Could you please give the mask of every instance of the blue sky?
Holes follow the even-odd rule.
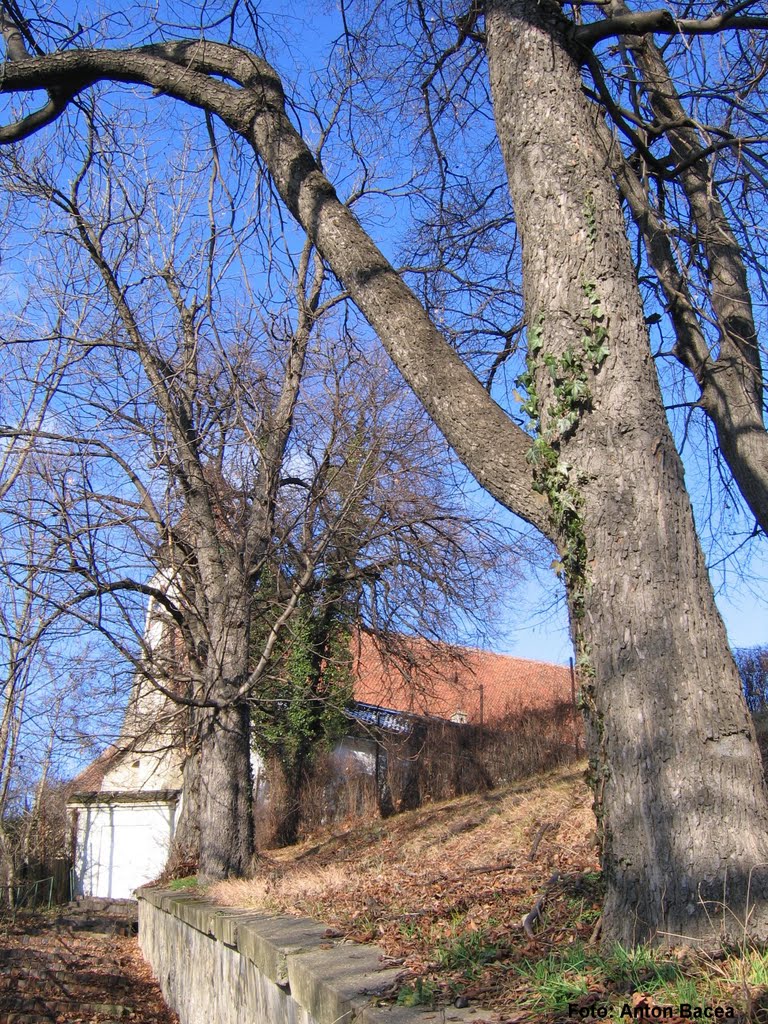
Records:
[[[768,642],[768,539],[747,539],[752,523],[713,487],[711,466],[702,454],[703,447],[690,442],[682,448],[686,474],[718,607],[723,617],[732,647],[748,647]],[[514,589],[505,634],[498,637],[495,648],[517,656],[566,663],[572,652],[563,592],[553,574],[540,572]],[[304,3],[296,0],[292,4],[264,5],[263,10],[272,8],[281,13],[289,12],[283,25],[290,53],[296,67],[306,71],[302,56],[310,63],[326,52],[331,42],[339,37],[342,27],[335,5],[308,9]],[[386,246],[398,232],[395,225],[385,232],[379,223],[371,228],[378,243]],[[669,417],[676,436],[687,435],[689,424],[683,426],[683,412],[672,412]],[[765,330],[765,312],[755,292],[756,314]],[[664,349],[661,324],[657,329],[654,344]],[[661,375],[679,372],[679,367],[670,371],[661,361]],[[702,436],[706,429],[701,415],[699,426]],[[291,62],[284,52],[282,59],[286,68]]]
[[[565,664],[572,655],[572,647],[568,632],[567,615],[563,599],[554,588],[548,588],[533,579],[515,591],[515,610],[509,615],[507,636],[500,638],[499,649],[514,656]],[[764,576],[766,565],[762,562],[763,577],[732,584],[716,593],[716,600],[726,626],[731,646],[737,648],[768,644],[768,589]]]
[[[715,542],[705,541],[713,567],[712,576],[718,602],[733,646],[749,646],[768,641],[768,542],[751,542],[724,562],[724,552],[738,548],[744,536],[744,522],[735,526],[733,537],[728,537],[728,521],[720,510],[720,521]],[[293,67],[298,77],[306,79],[311,64],[322,68],[330,43],[339,36],[342,26],[334,4],[310,8],[298,0],[292,3],[269,3],[260,5],[260,13],[264,20],[266,37],[274,41],[270,57],[279,59],[283,71]],[[566,662],[570,654],[565,608],[554,578],[550,583],[532,580],[514,591],[514,611],[510,612],[507,632],[495,646],[519,656]],[[380,223],[373,225],[373,232],[380,244],[397,246],[397,224],[383,230]],[[61,7],[70,13],[73,21],[84,20],[73,5],[66,4]],[[697,494],[694,484],[694,502],[704,508],[707,500],[706,493]],[[696,474],[691,472],[688,479],[695,479]]]

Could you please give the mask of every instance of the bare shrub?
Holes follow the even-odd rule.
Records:
[[[483,741],[483,756],[486,767],[495,785],[525,777],[578,758],[584,751],[582,718],[570,702],[562,702],[549,709],[524,711],[514,714],[510,713],[491,728],[486,729]]]
[[[485,726],[414,717],[407,735],[360,729],[357,741],[369,749],[369,771],[365,771],[359,762],[341,761],[337,753],[328,753],[319,759],[311,776],[306,782],[299,827],[304,836],[326,826],[352,820],[368,819],[408,810],[423,804],[483,790],[535,774],[579,758],[584,750],[581,717],[569,701],[545,710],[521,710]],[[259,801],[256,825],[259,848],[280,846],[281,827],[290,793],[282,782],[281,772],[268,769],[269,784]]]
[[[564,702],[548,710],[529,710],[509,714],[489,727],[443,721],[426,722],[415,727],[407,739],[389,740],[386,745],[388,756],[388,779],[396,809],[403,810],[426,801],[444,799],[489,788],[542,771],[573,759],[583,750],[580,718],[571,704]]]
[[[762,759],[764,775],[768,783],[768,708],[764,708],[752,714],[757,740]]]
[[[337,757],[331,752],[318,756],[311,774],[307,778],[302,789],[302,804],[300,810],[300,830],[303,835],[311,834],[326,825],[347,821],[371,819],[379,816],[379,804],[375,777],[358,768],[340,765]],[[267,769],[268,784],[260,791],[256,814],[257,848],[272,848],[283,845],[282,835],[283,823],[290,810],[291,790],[285,783],[282,773],[270,764]]]

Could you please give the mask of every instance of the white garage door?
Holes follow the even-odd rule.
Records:
[[[131,898],[137,887],[156,878],[162,871],[165,865],[174,828],[175,803],[162,801],[154,803],[95,803],[79,808],[77,836],[76,880],[78,892],[85,896],[114,898]]]

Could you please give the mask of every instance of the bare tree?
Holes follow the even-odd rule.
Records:
[[[202,232],[164,231],[158,207],[119,172],[120,140],[101,126],[92,110],[78,173],[64,190],[40,162],[31,170],[14,161],[10,188],[46,205],[59,219],[46,230],[64,232],[74,268],[70,302],[80,370],[66,379],[76,404],[59,402],[57,430],[16,429],[15,437],[47,438],[66,454],[65,470],[55,481],[56,521],[49,526],[56,539],[59,572],[71,591],[59,610],[105,630],[126,655],[141,637],[135,599],[149,596],[166,607],[182,636],[187,682],[170,687],[159,663],[153,681],[192,711],[200,785],[189,788],[185,814],[199,832],[201,873],[217,877],[248,871],[252,850],[248,694],[263,671],[271,646],[311,576],[311,553],[266,632],[262,663],[252,670],[249,638],[259,575],[277,538],[275,515],[283,465],[311,334],[318,316],[325,271],[307,242],[294,265],[295,317],[281,321],[266,309],[264,319],[233,309],[226,325],[217,310],[218,290],[228,291],[227,269],[241,257],[242,243],[216,226],[216,215],[233,201],[219,186],[216,159],[207,162],[209,212]],[[169,187],[180,190],[173,215],[181,222],[188,199],[183,165]],[[140,572],[152,551],[163,581],[141,579]],[[152,652],[144,648],[134,659],[144,672],[153,671]],[[114,610],[130,611],[128,634],[114,626]],[[288,348],[271,355],[272,335]],[[161,244],[147,247],[142,237],[156,238]],[[114,554],[126,542],[128,547],[120,561]]]
[[[41,840],[46,828],[41,819],[45,806],[44,794],[70,765],[77,764],[85,732],[98,735],[116,719],[116,702],[110,685],[103,689],[105,670],[104,651],[88,651],[88,642],[76,623],[64,623],[55,606],[67,597],[58,587],[57,574],[49,572],[59,541],[39,519],[40,501],[44,486],[46,453],[30,452],[22,471],[16,472],[0,514],[3,527],[3,552],[0,561],[0,762],[0,869],[3,885],[13,888],[18,872],[29,858],[51,849]],[[93,654],[100,658],[101,682],[94,680]]]
[[[459,457],[491,494],[558,544],[566,582],[591,750],[592,775],[607,888],[604,935],[607,941],[712,941],[717,934],[765,938],[768,933],[768,804],[753,729],[706,573],[677,450],[667,423],[621,207],[602,141],[601,112],[584,92],[582,68],[599,41],[627,34],[628,23],[618,14],[596,30],[549,1],[491,0],[480,29],[476,7],[453,21],[454,40],[445,60],[468,41],[484,47],[498,137],[520,237],[529,368],[524,383],[533,437],[494,401],[339,196],[289,117],[280,74],[261,57],[228,39],[169,40],[134,46],[72,49],[29,57],[21,42],[27,28],[18,18],[7,26],[8,53],[2,89],[17,95],[47,89],[48,102],[2,129],[0,141],[18,143],[77,105],[86,89],[104,80],[143,84],[215,116],[250,146],[285,205],[374,330]],[[674,19],[666,12],[645,12],[628,30],[686,35],[762,33],[766,20],[740,7],[710,17]],[[430,19],[447,27],[445,12],[436,8]]]
[[[56,429],[14,427],[15,434],[57,450],[42,500],[50,509],[43,519],[56,555],[49,569],[66,589],[54,608],[101,632],[168,700],[186,710],[187,722],[174,727],[187,743],[184,804],[177,839],[187,858],[198,859],[203,877],[247,872],[252,854],[249,706],[272,662],[276,642],[301,602],[331,573],[372,594],[386,585],[391,593],[408,572],[402,549],[405,532],[433,531],[453,569],[465,570],[447,590],[476,586],[481,566],[501,566],[498,543],[491,554],[476,537],[449,540],[457,503],[438,512],[439,490],[419,496],[414,487],[434,480],[435,441],[416,409],[401,410],[398,439],[391,438],[395,383],[348,340],[351,354],[342,369],[342,350],[312,336],[340,302],[309,242],[291,238],[278,222],[236,213],[243,196],[233,196],[221,178],[221,156],[209,125],[203,129],[215,152],[195,166],[192,139],[165,181],[150,192],[135,180],[136,164],[118,130],[104,124],[95,106],[71,177],[66,181],[46,154],[26,165],[18,152],[8,155],[5,183],[9,193],[46,209],[39,242],[64,247],[70,272],[52,299],[54,308],[68,311],[57,329],[76,355],[58,394]],[[148,599],[164,611],[174,640],[158,646],[142,635],[141,605]],[[353,551],[341,556],[356,532],[371,562],[357,567]],[[422,467],[410,462],[411,481],[395,481],[407,454],[419,451]],[[38,317],[50,315],[51,298],[42,292]],[[269,258],[267,274],[253,271],[255,257]],[[437,604],[442,589],[424,575]],[[168,210],[157,197],[165,189],[173,198]],[[400,551],[393,551],[391,534],[399,529]],[[279,588],[268,587],[263,574],[279,579]],[[198,223],[196,202],[203,202],[206,216]],[[26,336],[24,323],[15,326],[19,340]]]
[[[27,578],[22,587],[14,586],[13,577],[4,572],[2,600],[0,607],[0,649],[2,653],[3,680],[0,710],[0,868],[2,872],[2,886],[14,886],[17,861],[18,830],[9,831],[9,822],[19,817],[18,798],[18,784],[20,769],[20,759],[24,738],[23,732],[28,704],[32,703],[30,692],[35,671],[40,669],[40,653],[43,645],[41,616],[46,613],[35,599],[35,588]]]
[[[743,648],[735,651],[735,657],[743,682],[746,699],[751,711],[756,712],[763,712],[768,702],[768,650],[765,645],[751,648]]]
[[[303,570],[311,536],[331,536],[262,683],[252,695],[254,743],[269,765],[282,798],[276,839],[286,844],[297,841],[304,793],[319,752],[337,740],[347,721],[343,713],[354,695],[353,658],[363,630],[394,658],[412,636],[445,641],[467,636],[486,637],[508,609],[520,559],[507,529],[471,507],[463,492],[445,471],[451,456],[422,411],[381,359],[355,348],[346,353],[335,343],[329,354],[324,399],[313,393],[306,423],[312,434],[297,433],[295,459],[310,469],[305,479],[296,478],[294,499],[306,508],[297,516],[289,499],[282,511],[300,522],[287,563],[273,566],[275,587]]]

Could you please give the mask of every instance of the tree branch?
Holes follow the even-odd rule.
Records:
[[[709,295],[719,334],[716,358],[709,355],[708,347],[691,328],[691,303],[683,315],[688,324],[676,347],[675,355],[695,374],[702,390],[700,403],[716,428],[719,445],[742,494],[762,529],[768,531],[768,439],[763,416],[763,375],[757,331],[745,265],[737,239],[723,207],[697,127],[685,109],[661,53],[652,39],[628,38],[625,42],[642,76],[643,85],[658,125],[664,126],[664,134],[680,172],[678,180],[686,196],[698,243],[706,260]],[[649,254],[665,290],[671,286],[670,309],[682,314],[680,276],[670,269],[675,260],[665,257],[656,262],[664,245],[661,232],[647,220],[640,200],[640,228],[656,236]],[[611,0],[610,11],[616,20],[634,17],[624,0]],[[739,7],[730,9],[729,16],[752,4],[747,0]],[[683,322],[677,315],[676,328]],[[624,173],[624,186],[630,182]]]
[[[532,440],[489,395],[430,320],[424,308],[337,195],[287,116],[280,77],[265,61],[245,51],[209,42],[181,41],[125,50],[80,50],[6,63],[0,91],[27,91],[41,88],[54,89],[76,81],[76,92],[101,80],[146,84],[197,107],[217,114],[230,128],[245,138],[263,159],[284,202],[380,338],[406,380],[469,471],[501,503],[555,540],[547,500],[534,489],[532,469],[526,458]],[[13,141],[13,132],[6,128],[0,143]]]
[[[71,89],[49,88],[49,100],[43,107],[12,125],[0,127],[0,143],[23,140],[55,120],[63,111],[74,94]],[[17,6],[4,3],[0,7],[0,33],[3,38],[6,50],[7,63],[27,60],[30,56],[25,38],[34,46],[34,42],[17,9],[9,14],[5,6]],[[6,64],[0,67],[0,88],[5,72]],[[40,53],[39,48],[35,46],[35,50]]]
[[[735,13],[746,5],[742,4],[723,14],[705,19],[676,19],[670,11],[661,9],[645,12],[633,12],[575,27],[573,35],[576,42],[590,48],[603,40],[624,35],[644,35],[650,33],[696,35],[714,34],[725,31],[751,29],[768,29],[768,17],[747,15],[741,16]]]

